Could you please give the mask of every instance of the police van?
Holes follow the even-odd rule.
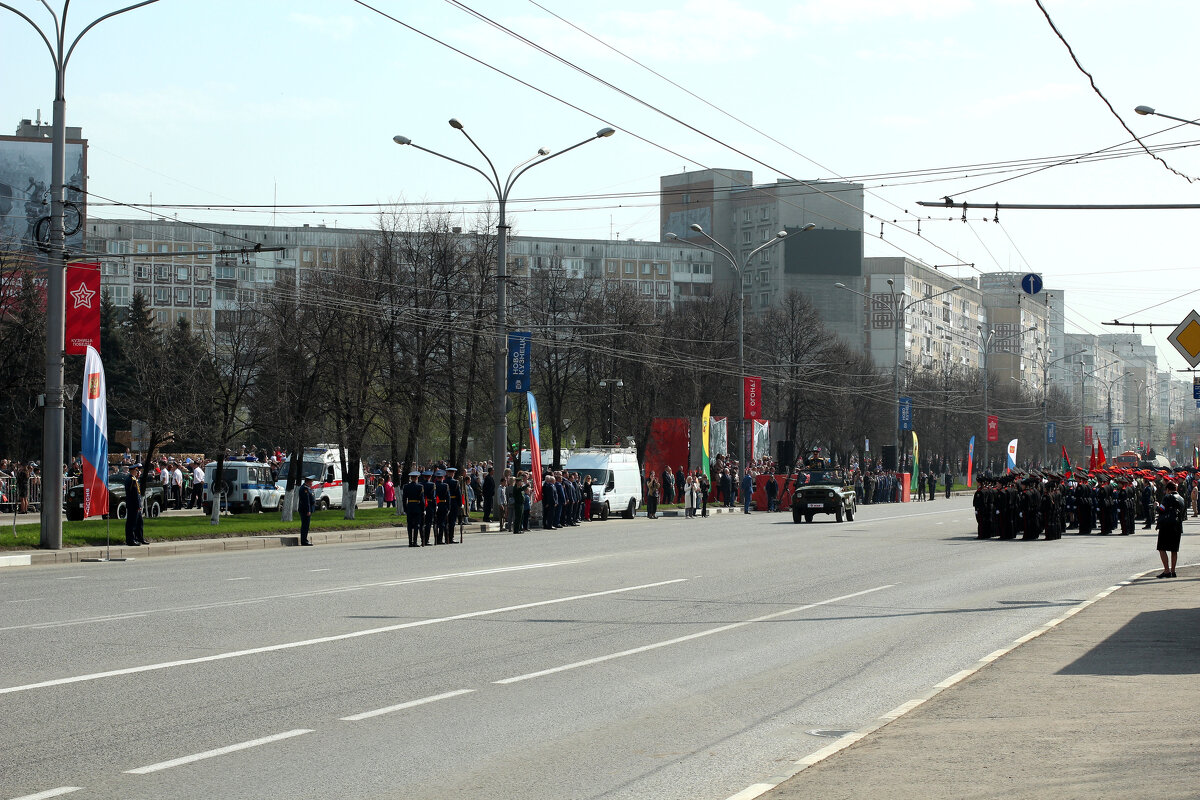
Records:
[[[344,495],[344,476],[342,470],[341,448],[334,444],[321,444],[314,447],[305,448],[301,456],[301,482],[310,477],[314,482],[313,488],[314,499],[319,510],[333,507],[342,508]],[[277,476],[276,488],[282,497],[286,489],[291,460],[289,455],[284,461]],[[367,473],[366,466],[360,463],[359,469],[357,503],[365,502],[366,484],[365,477]]]
[[[219,480],[215,479],[216,461],[211,462],[205,466],[205,487],[202,500],[202,506],[206,514],[211,514],[215,492],[222,507],[232,513],[269,511],[278,510],[283,498],[283,493],[272,480],[272,473],[269,466],[261,462],[230,459],[223,462],[222,472]]]

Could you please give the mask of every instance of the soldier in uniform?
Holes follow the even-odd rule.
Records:
[[[1078,533],[1083,536],[1091,533],[1094,523],[1093,488],[1090,481],[1080,481],[1076,491],[1076,514],[1078,521]]]
[[[420,471],[413,470],[408,475],[408,482],[403,486],[401,497],[406,516],[409,543],[409,547],[420,547],[420,538],[423,527],[423,521],[425,503],[423,485],[417,482],[420,476]]]
[[[455,528],[458,523],[463,508],[461,488],[457,478],[457,467],[447,467],[445,481],[449,496],[447,511],[448,519],[447,537],[444,543],[455,543]]]
[[[422,519],[422,546],[429,546],[430,542],[432,529],[435,522],[436,500],[436,485],[433,479],[433,470],[426,470],[421,473],[424,502],[424,509]]]
[[[1127,477],[1122,483],[1119,490],[1120,514],[1120,535],[1129,535],[1134,534],[1136,510],[1136,503],[1135,499],[1136,489]]]
[[[1116,505],[1113,488],[1108,482],[1104,482],[1098,488],[1100,535],[1110,535],[1113,529],[1113,517],[1116,510]]]
[[[448,485],[444,482],[445,472],[440,469],[434,472],[435,499],[434,544],[438,546],[447,542],[449,516],[450,512],[450,497]]]
[[[987,539],[993,535],[991,513],[992,514],[993,490],[990,479],[981,477],[978,482],[973,501],[977,524],[977,539]]]
[[[1041,532],[1041,517],[1042,493],[1040,487],[1040,478],[1033,476],[1026,479],[1024,488],[1021,493],[1022,505],[1022,539],[1027,540],[1037,539]]]
[[[148,544],[144,537],[144,525],[141,505],[142,493],[140,478],[140,467],[135,465],[130,468],[126,491],[126,509],[125,532],[126,546],[139,546]]]

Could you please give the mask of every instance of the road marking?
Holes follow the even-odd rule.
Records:
[[[29,566],[33,563],[31,555],[12,555],[10,556],[0,556],[0,567]]]
[[[142,591],[146,590],[155,589],[159,587],[149,586],[151,587],[142,587],[130,588],[122,591],[131,592]]]
[[[495,681],[496,684],[505,685],[545,676],[645,652],[701,638],[753,624],[797,613],[817,607],[868,594],[895,586],[886,585],[776,612],[751,619],[725,625],[675,638],[548,669]]]
[[[685,577],[664,581],[581,594],[436,618],[415,621],[305,640],[277,644],[192,658],[56,679],[25,685],[0,688],[0,695],[140,673],[224,660],[321,644],[346,640],[445,622],[475,618],[580,600],[629,592],[686,582]]]
[[[15,798],[12,800],[46,800],[81,790],[84,787],[59,787],[59,788],[48,790],[34,794]]]
[[[330,571],[330,568],[320,568],[316,569],[311,569],[307,571],[313,572],[317,572]]]
[[[379,709],[341,718],[342,721],[359,721],[418,706],[433,702],[466,694],[476,691],[472,689],[462,689],[419,699]]]
[[[4,627],[0,627],[0,632],[27,629],[40,629],[89,623],[116,621],[158,613],[171,613],[206,610],[281,600],[299,599],[367,588],[387,587],[464,577],[470,577],[583,563],[587,558],[564,561],[537,563],[412,578],[369,583],[345,587],[309,590],[292,593],[222,601],[188,606],[170,607],[140,611],[136,613],[121,613],[56,622],[30,623]]]
[[[248,576],[244,577],[241,577],[226,579],[228,581],[238,581],[251,580],[252,578]]]
[[[207,751],[125,771],[128,774],[147,774],[202,760],[275,742],[314,732],[309,729],[297,729],[282,733]]]
[[[4,601],[7,603],[19,603],[36,602],[42,600],[42,598],[29,598],[31,599],[10,600]]]

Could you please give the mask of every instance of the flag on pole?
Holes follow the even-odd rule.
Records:
[[[1065,445],[1062,445],[1062,463],[1061,468],[1064,473],[1070,472],[1072,468],[1071,463],[1066,450]]]
[[[910,491],[915,492],[919,491],[918,483],[919,479],[919,452],[918,437],[914,429],[912,432],[912,463],[910,481]]]
[[[751,459],[756,460],[770,455],[770,424],[768,420],[757,419],[752,421],[752,426],[753,434],[751,444]]]
[[[1013,438],[1008,445],[1007,450],[1007,472],[1010,473],[1016,469],[1016,460],[1018,444],[1018,440]]]
[[[1097,468],[1103,468],[1106,464],[1106,458],[1101,441],[1097,441]]]
[[[702,411],[701,428],[702,456],[702,473],[705,477],[710,475],[710,429],[711,419],[710,415],[711,403],[705,405]]]
[[[532,392],[527,392],[527,402],[529,414],[532,485],[531,489],[533,501],[541,501],[542,472],[538,414],[537,404]]]
[[[971,488],[973,484],[972,482],[973,474],[973,456],[975,440],[975,436],[971,436],[968,447],[967,472],[967,487]]]
[[[89,345],[86,350],[83,384],[85,390],[82,397],[81,436],[82,474],[84,491],[83,506],[83,518],[109,513],[109,503],[107,483],[108,457],[106,386],[102,361],[96,349]]]

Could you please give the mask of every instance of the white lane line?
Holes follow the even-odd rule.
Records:
[[[148,587],[140,587],[130,588],[122,591],[128,592],[132,592],[149,590],[158,588],[160,587],[150,586]]]
[[[474,689],[462,689],[419,699],[391,706],[346,717],[339,718],[343,721],[359,721],[418,706],[474,692]]]
[[[10,600],[4,601],[7,603],[17,603],[38,602],[44,598],[29,598],[31,599]]]
[[[330,571],[330,568],[319,568],[317,569],[313,569],[307,570],[310,572],[317,572]]]
[[[76,621],[41,624],[33,624],[22,627],[34,630],[39,630],[64,627],[89,624],[91,620],[78,620]],[[148,616],[146,613],[130,613],[121,615],[120,619],[133,619]]]
[[[128,774],[147,774],[202,760],[275,742],[314,732],[309,729],[297,729],[282,733],[207,751],[125,771]]]
[[[890,588],[895,585],[886,585],[866,590],[796,607],[750,619],[717,627],[675,638],[548,669],[495,681],[496,684],[506,685],[596,664],[669,646],[701,638],[814,608]]]
[[[58,580],[76,580],[83,579],[88,576],[80,575],[74,576],[59,576],[55,578]]]
[[[362,584],[345,587],[313,590],[277,595],[264,596],[185,606],[148,609],[135,614],[121,613],[57,622],[32,623],[4,627],[0,627],[0,632],[27,629],[39,629],[88,623],[115,621],[157,613],[197,611],[246,605],[277,600],[305,598],[365,588],[388,587],[465,577],[470,577],[583,563],[587,558],[564,561],[537,563],[412,578]]]
[[[622,593],[686,582],[685,577],[634,586],[624,587],[472,612],[437,618],[433,618],[299,641],[290,642],[167,662],[139,666],[50,680],[31,684],[0,688],[0,695],[140,673],[224,660],[357,638],[457,620],[468,619]]]
[[[81,790],[84,787],[59,787],[59,788],[48,790],[34,794],[13,798],[13,800],[46,800]]]
[[[248,576],[244,577],[241,577],[225,579],[228,581],[238,581],[251,580],[252,578]]]

